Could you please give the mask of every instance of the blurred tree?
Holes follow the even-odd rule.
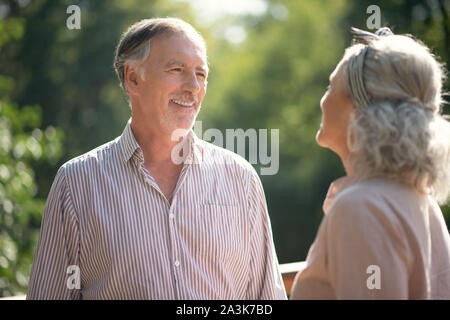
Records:
[[[14,85],[14,79],[0,74],[0,296],[8,296],[14,294],[22,294],[26,292],[30,267],[32,262],[34,249],[37,239],[45,199],[36,197],[38,191],[33,167],[39,164],[54,166],[62,153],[61,143],[62,131],[51,126],[41,129],[41,109],[37,106],[24,106],[19,109],[16,103],[10,100],[9,95]],[[19,40],[22,36],[24,28],[24,19],[12,19],[0,20],[0,52],[6,43]]]

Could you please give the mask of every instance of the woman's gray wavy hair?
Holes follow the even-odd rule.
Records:
[[[426,46],[408,36],[400,35],[387,35],[371,42],[365,56],[363,68],[363,82],[371,104],[366,108],[356,107],[349,124],[348,143],[353,169],[356,176],[362,179],[378,176],[392,178],[412,186],[421,191],[428,191],[441,204],[447,202],[450,192],[450,124],[440,114],[443,101],[442,96],[442,85],[444,78],[443,65],[438,62]],[[365,45],[357,44],[348,48],[344,56],[345,64],[364,49]]]

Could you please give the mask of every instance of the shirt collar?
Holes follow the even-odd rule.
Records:
[[[346,176],[339,178],[333,182],[331,184],[329,188],[325,199],[322,207],[325,214],[327,214],[327,213],[331,207],[333,202],[337,195],[345,189],[349,187],[357,182],[356,178],[352,176]]]
[[[189,133],[189,135],[191,138],[191,153],[188,158],[189,160],[193,162],[188,162],[186,163],[197,164],[201,164],[203,160],[203,153],[200,142],[202,140],[197,137],[197,136],[193,130],[191,129]]]
[[[119,144],[121,148],[121,153],[123,161],[126,162],[131,158],[138,148],[140,151],[140,147],[135,138],[131,128],[131,117],[128,121],[122,134],[119,138]]]
[[[135,138],[131,128],[131,117],[127,123],[123,132],[118,141],[121,151],[121,155],[124,162],[127,162],[134,155],[137,150],[142,151],[138,143]],[[185,162],[189,164],[200,164],[203,158],[203,154],[199,144],[200,140],[192,129],[191,129],[188,134],[190,138],[191,152],[187,158]]]

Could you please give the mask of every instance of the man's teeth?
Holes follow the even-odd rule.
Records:
[[[173,99],[171,99],[171,101],[180,105],[186,106],[190,107],[194,105],[194,102],[192,102],[188,103]]]

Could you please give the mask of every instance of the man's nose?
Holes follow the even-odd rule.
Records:
[[[184,89],[189,91],[194,94],[196,94],[200,91],[201,87],[201,86],[197,78],[197,76],[194,72],[194,74],[190,74],[186,76],[183,87],[184,87]]]

